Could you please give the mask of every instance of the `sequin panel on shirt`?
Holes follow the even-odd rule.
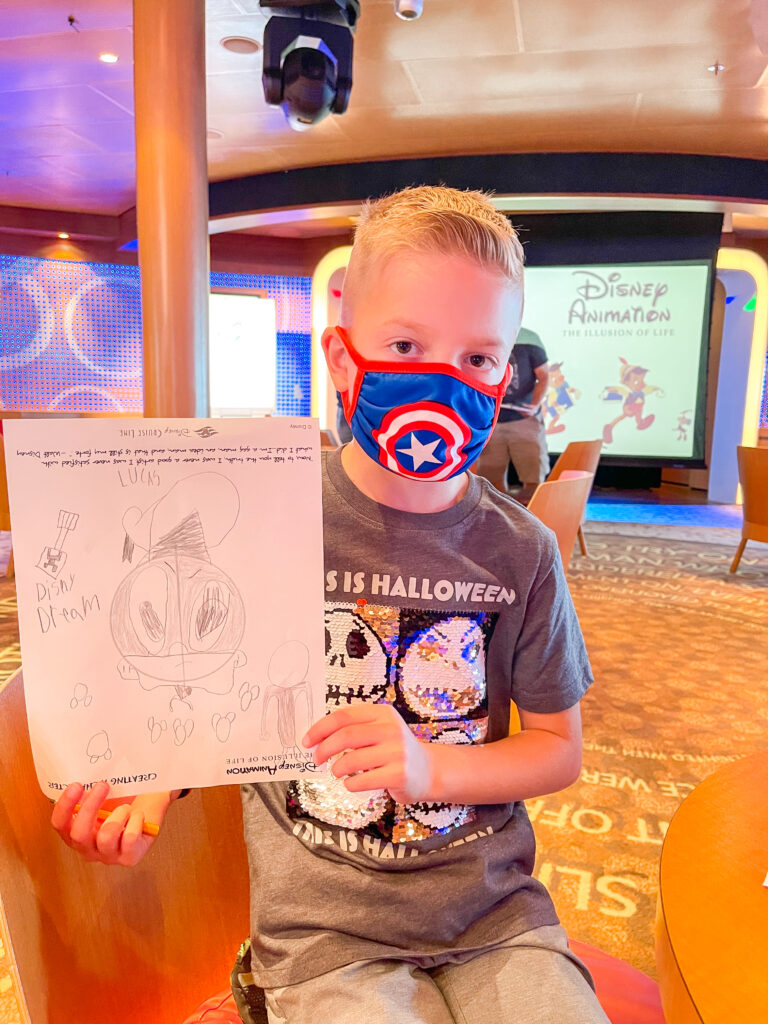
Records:
[[[417,737],[426,742],[469,744],[484,742],[488,723],[486,653],[498,613],[412,609],[362,602],[358,604],[329,603],[325,605],[327,710],[362,702],[393,704]],[[434,835],[447,835],[453,830],[474,820],[475,812],[472,806],[424,801],[407,805],[397,804],[385,789],[354,795],[326,767],[326,771],[290,784],[288,791],[288,809],[292,818],[309,817],[325,823],[364,831],[396,843],[419,841]]]

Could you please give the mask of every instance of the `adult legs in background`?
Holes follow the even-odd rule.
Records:
[[[523,489],[514,496],[525,504],[538,484],[546,478],[549,472],[549,461],[546,442],[546,435],[543,423],[537,417],[527,417],[519,420],[498,423],[491,438],[476,463],[476,472],[484,476],[499,490],[506,493],[507,489],[506,479],[509,461],[513,463]]]
[[[473,468],[476,473],[485,477],[495,488],[503,493],[507,493],[507,474],[510,460],[509,447],[506,432],[507,423],[497,423],[492,435],[480,455]]]
[[[537,417],[530,417],[517,421],[513,421],[508,425],[515,429],[509,432],[508,445],[510,458],[522,485],[522,490],[515,495],[520,502],[527,504],[538,484],[544,481],[549,473],[549,462],[546,439],[546,432],[543,424]]]

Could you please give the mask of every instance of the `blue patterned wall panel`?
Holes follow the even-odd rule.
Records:
[[[141,413],[143,404],[140,290],[138,267],[0,255],[0,408],[13,410]],[[300,277],[212,273],[211,287],[255,289],[275,300],[277,316],[277,414],[310,415],[311,336],[310,278]]]

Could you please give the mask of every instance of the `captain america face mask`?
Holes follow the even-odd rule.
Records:
[[[502,381],[495,385],[484,384],[447,363],[380,361],[365,360],[352,346],[343,328],[336,328],[337,332],[356,367],[355,379],[351,390],[342,393],[344,412],[354,438],[368,456],[387,469],[405,478],[427,481],[445,481],[465,471],[475,462],[492,433],[511,373],[511,366],[507,366]]]

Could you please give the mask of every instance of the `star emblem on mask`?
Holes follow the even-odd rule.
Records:
[[[441,460],[434,455],[435,449],[440,442],[439,438],[431,442],[424,444],[418,438],[415,432],[410,433],[410,448],[397,448],[397,455],[408,455],[412,459],[413,465],[413,470],[416,471],[425,463],[442,464]]]

